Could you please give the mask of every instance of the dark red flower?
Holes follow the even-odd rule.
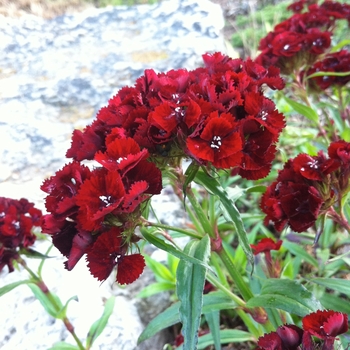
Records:
[[[212,112],[206,121],[202,130],[189,136],[187,140],[187,146],[190,153],[195,159],[198,159],[203,162],[209,162],[218,168],[231,168],[239,165],[242,155],[240,151],[242,150],[242,141],[239,134],[236,130],[238,124],[230,114],[224,114],[219,115],[218,112]]]
[[[277,56],[289,57],[293,56],[300,51],[303,47],[303,39],[301,35],[297,33],[290,31],[285,31],[285,32],[277,34],[274,38],[271,44],[272,48],[272,53]]]
[[[327,159],[321,151],[317,156],[312,156],[305,154],[299,154],[293,161],[293,169],[306,179],[313,180],[322,181],[326,178],[324,177],[329,174],[338,168],[339,164],[331,159]]]
[[[57,171],[55,175],[44,181],[40,189],[48,194],[45,200],[45,205],[48,212],[54,214],[55,218],[59,220],[62,220],[68,217],[73,218],[78,211],[78,207],[75,201],[78,190],[83,182],[90,177],[91,172],[87,167],[75,161],[64,166],[61,170]]]
[[[98,230],[108,214],[121,212],[122,203],[126,192],[120,174],[116,171],[109,171],[106,169],[99,168],[94,170],[89,178],[82,184],[76,197],[76,202],[79,207],[77,219],[81,228],[85,230],[92,231]]]
[[[303,333],[303,330],[298,327],[294,325],[290,325],[286,324],[281,326],[277,328],[276,332],[273,332],[266,334],[258,339],[258,346],[263,350],[295,350],[299,349],[299,345],[301,345]]]
[[[135,281],[142,273],[145,266],[145,262],[143,256],[140,254],[136,254],[126,255],[128,247],[127,243],[124,241],[119,228],[114,227],[104,232],[98,238],[95,242],[88,251],[86,258],[90,272],[95,277],[100,281],[105,281],[117,265],[117,272],[116,281],[121,284],[129,284]]]
[[[307,76],[311,75],[318,72],[333,72],[340,73],[349,71],[350,63],[350,53],[345,50],[341,50],[341,51],[328,54],[321,60],[316,62],[306,73]],[[350,80],[350,75],[339,76],[323,75],[325,76],[315,77],[310,79],[311,83],[311,87],[316,88],[323,90],[328,88],[333,85],[343,86],[347,84]]]
[[[267,334],[266,334],[258,339],[258,346],[261,348],[259,349],[268,350],[283,350],[282,345],[282,341],[277,332],[272,332]]]
[[[331,310],[319,310],[306,316],[302,319],[303,329],[313,335],[321,339],[333,338],[348,331],[348,317],[345,313],[338,312]]]
[[[262,198],[261,205],[262,211],[267,214],[265,221],[266,225],[271,220],[274,222],[276,229],[280,231],[288,223],[295,232],[303,232],[314,224],[318,216],[324,200],[318,190],[312,186],[298,173],[293,170],[293,160],[289,160],[285,165],[283,170],[279,172],[278,180],[268,187]]]
[[[34,207],[34,204],[23,198],[19,200],[4,197],[0,197],[0,271],[7,265],[10,273],[14,271],[13,262],[18,256],[19,249],[23,248],[27,248],[33,245],[36,239],[33,228],[41,225],[42,214],[40,210]]]
[[[328,149],[328,154],[331,159],[337,160],[341,162],[343,167],[350,167],[350,143],[343,140],[338,140],[340,141],[332,142],[330,145]]]
[[[270,238],[263,238],[255,245],[252,244],[250,245],[253,251],[254,255],[265,252],[273,250],[279,250],[283,242],[284,241],[280,240],[276,242]]]

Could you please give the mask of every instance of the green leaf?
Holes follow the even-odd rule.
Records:
[[[28,284],[28,286],[32,291],[35,296],[39,301],[42,305],[48,314],[55,318],[59,318],[58,315],[59,312],[63,307],[62,303],[59,297],[51,292],[50,295],[44,293],[36,284],[32,283]]]
[[[185,180],[183,185],[184,203],[186,199],[186,197],[187,189],[188,185],[192,182],[195,177],[197,172],[198,172],[199,168],[198,162],[194,161],[192,161],[192,162],[188,167],[186,170],[185,175]]]
[[[149,256],[148,255],[144,255],[145,261],[146,261],[146,265],[151,269],[156,276],[157,277],[159,277],[164,280],[172,282],[175,281],[175,276],[173,275],[172,274],[168,268],[159,262],[153,259]]]
[[[274,308],[281,309],[288,312],[302,317],[312,312],[322,309],[320,302],[314,297],[314,295],[303,286],[296,282],[286,279],[269,279],[264,282],[260,295],[252,298],[247,302],[247,307],[255,307]]]
[[[23,285],[28,284],[33,282],[30,280],[22,280],[24,281],[19,281],[11,283],[0,288],[0,297],[5,294],[9,292],[17,287],[21,285]]]
[[[182,260],[179,263],[177,270],[177,281],[176,290],[178,298],[180,302],[179,312],[181,321],[183,326],[182,331],[184,338],[183,350],[194,350],[197,348],[198,336],[198,331],[202,312],[203,292],[206,274],[206,269],[202,266]],[[208,235],[206,235],[199,241],[190,241],[185,248],[184,252],[206,263],[208,262],[210,254],[210,239]]]
[[[167,243],[162,239],[150,233],[146,230],[142,230],[142,234],[147,241],[160,249],[161,249],[171,254],[180,259],[187,261],[191,263],[197,264],[209,269],[212,270],[207,264],[194,257],[188,255],[181,251],[177,249],[172,245]]]
[[[66,313],[68,305],[71,302],[69,301],[75,300],[73,301],[78,301],[78,297],[76,296],[72,296],[74,297],[69,298],[65,304],[59,312],[58,312],[56,317],[59,319],[64,319],[66,317]]]
[[[233,201],[229,199],[225,191],[215,179],[209,177],[204,173],[199,171],[196,176],[196,181],[200,184],[204,186],[209,192],[219,197],[221,206],[223,209],[223,213],[226,219],[232,222],[236,232],[237,232],[240,244],[247,257],[248,260],[253,267],[254,265],[254,259],[243,223],[241,216]]]
[[[102,316],[97,320],[94,322],[89,331],[88,334],[86,342],[86,348],[90,348],[94,342],[103,331],[107,324],[109,318],[113,312],[115,302],[115,298],[116,297],[112,296],[106,301]]]
[[[341,279],[337,278],[312,278],[310,281],[326,287],[327,288],[343,293],[348,296],[350,296],[350,280]]]
[[[221,350],[220,331],[220,312],[218,311],[212,311],[214,312],[206,313],[205,316],[206,320],[208,324],[212,337],[214,345],[216,350]]]
[[[139,335],[138,344],[139,344],[145,340],[150,338],[163,329],[167,328],[179,322],[180,322],[180,318],[179,313],[180,302],[177,302],[168,308],[158,315],[152,320],[150,322],[140,336]],[[236,308],[237,304],[230,299],[227,295],[220,291],[216,291],[210,293],[203,296],[203,304],[202,311],[204,314],[218,310],[227,310]]]
[[[317,113],[311,108],[305,105],[299,103],[284,96],[284,98],[289,105],[298,113],[304,116],[310,120],[316,123],[320,122],[319,121],[319,118]]]
[[[155,294],[162,292],[171,290],[175,290],[175,283],[165,282],[157,282],[143,288],[137,295],[138,298],[144,298],[149,297]]]
[[[233,329],[228,329],[226,330],[220,330],[220,338],[221,344],[236,343],[242,343],[250,341],[255,341],[255,339],[249,332]],[[207,348],[209,346],[214,344],[214,340],[212,334],[210,333],[199,337],[198,346],[198,350],[203,350]],[[177,350],[181,350],[184,348],[181,346],[174,349]]]
[[[79,347],[65,342],[57,342],[50,348],[47,350],[79,350]]]
[[[350,305],[348,301],[348,300],[339,297],[331,294],[325,293],[320,299],[321,304],[322,304],[325,309],[329,309],[340,312],[343,312],[347,314],[350,314]]]
[[[19,254],[24,255],[30,258],[40,259],[44,259],[53,258],[45,254],[43,254],[34,250],[30,248],[22,248],[19,250]]]
[[[303,247],[298,244],[291,242],[285,240],[284,242],[283,240],[283,247],[287,249],[289,251],[294,255],[300,257],[304,260],[312,265],[312,266],[317,267],[318,267],[318,261],[307,252]]]
[[[314,73],[308,76],[307,75],[307,79],[314,78],[314,77],[327,76],[338,76],[343,77],[341,76],[346,76],[350,75],[350,71],[344,72],[334,72],[321,71]]]
[[[267,187],[263,185],[258,185],[250,187],[245,190],[247,194],[248,193],[255,193],[253,192],[263,193],[265,192]]]
[[[339,43],[333,47],[332,46],[331,52],[336,52],[338,51],[343,47],[350,44],[350,40],[349,39],[345,39],[343,40]]]

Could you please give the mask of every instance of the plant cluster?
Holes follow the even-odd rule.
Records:
[[[289,6],[296,13],[277,26],[260,43],[261,54],[254,60],[233,59],[221,53],[203,54],[204,66],[191,71],[182,69],[159,73],[149,68],[132,87],[123,87],[98,113],[93,122],[82,131],[75,130],[66,157],[73,159],[42,184],[41,189],[47,194],[45,202],[47,214],[43,215],[25,200],[0,199],[0,267],[8,266],[11,273],[15,260],[29,271],[31,279],[0,288],[0,296],[21,284],[28,284],[51,315],[62,320],[77,342],[77,349],[89,349],[107,321],[113,307],[110,301],[101,320],[92,326],[84,347],[66,316],[67,302],[64,306],[48,289],[41,276],[41,265],[37,274],[29,269],[19,254],[26,247],[28,255],[39,255],[28,248],[35,240],[29,228],[41,225],[42,232],[50,236],[53,244],[66,258],[65,268],[71,271],[84,255],[91,275],[103,282],[112,274],[118,284],[129,284],[138,279],[147,264],[153,271],[157,281],[140,292],[142,297],[169,290],[173,304],[151,321],[139,338],[139,343],[163,329],[181,323],[182,327],[172,348],[188,350],[204,349],[210,346],[220,349],[222,344],[246,342],[257,349],[291,350],[332,349],[346,345],[346,337],[337,337],[348,331],[350,284],[346,278],[350,261],[348,257],[350,205],[350,98],[346,84],[350,79],[348,40],[333,47],[331,39],[339,20],[349,20],[350,5],[329,1],[319,4],[304,0]],[[151,218],[153,196],[160,194],[165,184],[169,184],[181,202],[189,220],[184,227],[173,227]],[[142,240],[169,253],[167,267],[145,255],[139,245]],[[290,135],[290,125],[299,129],[300,141],[296,142]],[[187,244],[182,250],[175,241],[178,236],[187,237]],[[284,154],[280,148],[287,146]]]

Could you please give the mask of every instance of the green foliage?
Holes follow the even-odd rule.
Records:
[[[267,5],[259,9],[253,9],[247,14],[237,16],[233,22],[235,32],[232,36],[231,43],[234,48],[243,48],[248,56],[254,57],[256,53],[259,42],[276,24],[288,18],[291,13],[286,9],[290,2],[280,2],[273,5]]]
[[[112,296],[105,302],[105,305],[104,310],[102,315],[99,319],[94,322],[89,331],[88,334],[86,342],[86,347],[89,349],[100,334],[102,333],[106,326],[108,322],[109,318],[113,312],[115,302],[115,298],[116,297]]]

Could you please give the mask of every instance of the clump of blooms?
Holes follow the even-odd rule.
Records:
[[[337,221],[340,219],[332,208],[332,206],[340,202],[349,189],[350,144],[344,141],[333,142],[329,147],[328,152],[329,157],[326,157],[321,150],[316,157],[305,154],[300,154],[295,158],[288,161],[278,175],[277,180],[270,185],[262,198],[261,205],[261,209],[266,215],[265,221],[266,225],[270,220],[274,223],[276,229],[280,231],[288,224],[295,232],[302,232],[313,226],[319,215],[323,214],[327,212]]]
[[[162,188],[161,170],[178,167],[183,157],[190,158],[200,166],[228,169],[248,179],[261,179],[269,173],[276,150],[275,144],[285,124],[284,116],[277,111],[274,103],[262,94],[265,86],[275,89],[283,89],[284,83],[277,68],[271,67],[266,69],[251,60],[232,59],[220,53],[203,55],[205,67],[189,71],[182,69],[157,74],[152,70],[146,70],[144,75],[137,80],[135,86],[122,88],[98,113],[95,120],[82,131],[75,130],[72,137],[72,143],[66,155],[73,160],[44,182],[41,189],[48,194],[46,198],[46,207],[49,214],[44,217],[42,231],[52,235],[53,244],[67,257],[66,268],[71,270],[84,254],[92,274],[103,282],[117,266],[117,282],[122,283],[131,283],[141,274],[145,265],[143,257],[135,251],[135,244],[139,239],[134,233],[136,227],[141,224],[142,210],[152,195],[159,194]]]
[[[106,142],[105,151],[96,153],[95,160],[102,165],[92,170],[76,161],[69,163],[52,177],[44,181],[41,189],[47,193],[46,202],[46,207],[50,214],[44,216],[42,231],[51,235],[55,246],[67,257],[66,268],[70,271],[83,255],[87,253],[87,260],[91,273],[100,280],[105,280],[115,265],[119,266],[117,280],[121,283],[130,283],[141,274],[145,265],[143,258],[138,254],[129,254],[133,245],[138,239],[134,232],[141,214],[141,207],[152,195],[160,193],[162,188],[161,172],[155,165],[147,160],[149,155],[147,149],[141,150],[135,141],[130,138],[110,138]],[[125,269],[127,276],[123,275],[124,266],[129,266]],[[129,259],[133,259],[134,266]]]
[[[41,223],[42,212],[38,209],[34,207],[34,204],[23,198],[19,200],[4,197],[0,197],[0,271],[7,265],[10,273],[14,271],[13,260],[16,260],[19,256],[19,250],[22,248],[27,248],[33,245],[36,239],[35,235],[32,231],[34,227],[39,227]]]
[[[76,130],[73,135],[71,148],[67,151],[67,157],[80,161],[95,158],[97,154],[106,153],[108,143],[117,138],[131,137],[143,149],[147,149],[155,163],[161,166],[164,162],[177,164],[182,157],[190,157],[202,165],[212,165],[217,168],[234,169],[243,177],[250,179],[258,179],[264,177],[269,173],[276,150],[275,144],[285,124],[283,115],[277,111],[274,103],[263,94],[263,87],[266,85],[273,89],[282,89],[285,85],[279,74],[279,70],[273,67],[266,69],[250,60],[232,59],[220,53],[203,55],[205,67],[189,71],[182,69],[157,74],[152,70],[146,70],[145,75],[139,78],[134,86],[121,89],[97,115],[96,120],[82,132]]]
[[[342,51],[327,54],[324,58],[314,63],[306,72],[306,76],[309,76],[315,73],[321,72],[336,73],[344,73],[350,71],[350,53],[346,50],[340,50]],[[316,77],[310,78],[310,86],[318,90],[324,90],[332,86],[343,86],[347,84],[350,80],[350,74],[343,76],[337,76],[327,75]]]
[[[294,325],[284,325],[277,328],[276,332],[272,332],[263,336],[258,339],[258,346],[257,350],[268,350],[272,349],[277,350],[299,350],[301,345],[303,350],[311,350],[315,349],[315,345],[312,340],[311,335],[316,337],[324,341],[322,349],[327,350],[333,350],[336,337],[341,334],[346,333],[348,329],[348,316],[343,313],[330,310],[320,310],[305,316],[302,320],[303,329],[302,329]]]
[[[334,27],[335,21],[339,19],[346,19],[350,22],[350,5],[331,1],[326,1],[319,5],[310,1],[299,1],[288,7],[295,12],[290,18],[276,25],[273,31],[260,41],[259,49],[262,53],[254,60],[265,67],[274,65],[280,68],[283,73],[288,74],[301,67],[311,65],[319,56],[327,51],[331,44],[331,38]],[[305,5],[308,5],[307,11],[303,12]]]

